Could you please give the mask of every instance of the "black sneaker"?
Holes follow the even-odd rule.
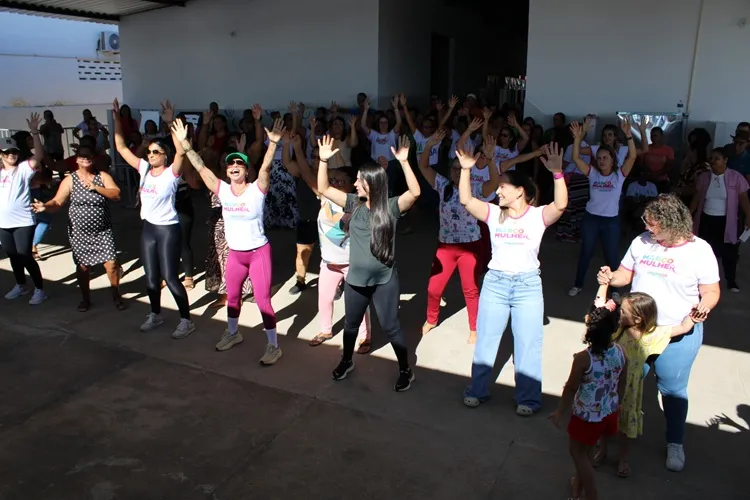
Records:
[[[736,282],[732,282],[728,283],[729,292],[738,293],[740,292],[740,290]]]
[[[335,301],[339,300],[343,295],[344,291],[344,283],[343,280],[341,284],[337,289],[334,298]]]
[[[290,288],[289,292],[291,295],[295,295],[299,294],[305,290],[307,289],[307,285],[305,283],[298,280],[296,284],[292,287]]]
[[[354,364],[352,360],[346,361],[342,359],[338,366],[333,370],[332,374],[333,380],[341,380],[345,379],[350,372],[354,369]]]
[[[411,386],[411,382],[415,381],[415,375],[411,369],[408,369],[400,371],[398,379],[393,389],[397,392],[404,392],[409,390]]]

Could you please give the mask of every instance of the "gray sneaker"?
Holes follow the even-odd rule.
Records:
[[[148,332],[153,330],[163,324],[163,320],[161,316],[157,314],[153,313],[149,313],[147,317],[145,322],[140,326],[140,332]]]
[[[671,471],[680,472],[684,469],[685,463],[685,454],[683,445],[674,443],[667,443],[667,451],[666,468]]]
[[[176,329],[174,331],[171,336],[174,339],[181,339],[185,338],[195,331],[195,326],[192,320],[182,318]]]
[[[260,363],[264,365],[272,365],[276,364],[282,355],[281,347],[277,347],[270,343],[269,342],[266,347],[265,355],[260,359]]]
[[[223,334],[221,339],[215,346],[217,351],[225,351],[229,349],[235,345],[242,343],[244,339],[239,332],[232,334],[227,328]]]
[[[39,305],[43,303],[47,298],[47,296],[43,290],[35,289],[33,293],[32,297],[29,302],[30,305]]]
[[[19,298],[20,296],[28,294],[30,290],[24,286],[16,284],[5,296],[5,299],[12,300]]]

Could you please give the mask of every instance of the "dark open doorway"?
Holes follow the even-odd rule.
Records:
[[[451,77],[451,73],[453,65],[451,59],[451,37],[433,33],[431,41],[431,70],[430,91],[431,95],[441,96],[442,100],[452,92]]]

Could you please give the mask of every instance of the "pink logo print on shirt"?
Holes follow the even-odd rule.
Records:
[[[614,185],[612,181],[606,180],[608,181],[597,181],[593,182],[591,187],[594,189],[598,189],[607,191],[611,191],[614,189]]]
[[[231,213],[248,213],[251,211],[246,207],[244,203],[224,202],[226,203],[222,203],[222,210]]]
[[[524,229],[506,228],[500,227],[495,230],[495,237],[505,240],[528,240],[530,239],[529,235],[525,234]]]
[[[639,260],[639,264],[651,268],[651,270],[660,270],[667,271],[672,273],[676,273],[676,269],[674,265],[674,259],[662,256],[656,255],[645,255]],[[661,276],[666,277],[666,274]]]
[[[145,184],[141,187],[140,192],[141,194],[152,195],[156,195],[157,193],[156,185],[154,184]]]

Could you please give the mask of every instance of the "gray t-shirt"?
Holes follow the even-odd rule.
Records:
[[[350,265],[346,281],[353,286],[372,286],[384,284],[390,280],[393,269],[378,261],[371,251],[370,246],[370,210],[365,204],[361,202],[356,194],[348,194],[344,212],[352,214],[349,226]],[[395,254],[396,224],[400,214],[398,206],[398,197],[391,197],[388,201],[388,212],[393,220],[394,230],[394,236],[392,240],[392,246]]]

